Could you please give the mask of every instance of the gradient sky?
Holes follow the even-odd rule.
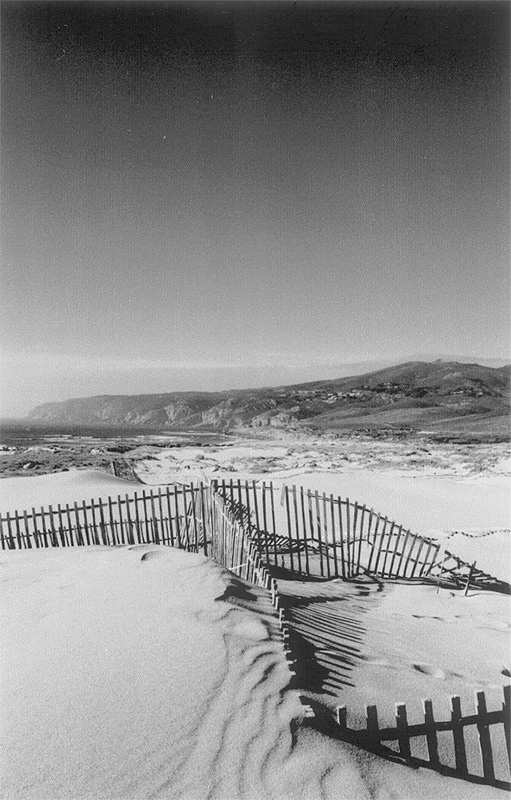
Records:
[[[312,377],[334,377],[338,363],[370,360],[403,360],[411,353],[444,353],[501,358],[509,357],[509,303],[508,3],[483,2],[263,3],[4,2],[2,6],[2,337],[4,354],[2,414],[23,414],[38,402],[82,395],[223,388]]]

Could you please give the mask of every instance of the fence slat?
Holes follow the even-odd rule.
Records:
[[[475,698],[476,713],[478,717],[477,727],[478,731],[484,778],[493,783],[495,779],[491,740],[487,718],[487,711],[486,700],[484,691],[477,691]]]
[[[456,769],[460,774],[464,775],[468,774],[467,758],[464,737],[463,727],[461,722],[462,718],[460,696],[451,696],[451,716],[454,744]]]
[[[71,511],[70,507],[68,503],[66,503],[65,510],[67,523],[69,531],[71,546],[75,546],[73,534],[73,527],[71,519]]]
[[[32,549],[31,537],[27,513],[26,509],[23,513],[23,522],[24,532],[23,537],[26,542],[26,546],[28,549]]]
[[[294,519],[296,530],[297,552],[298,572],[302,574],[301,553],[301,549],[300,528],[298,512],[297,499],[297,489],[296,484],[292,486],[293,501]]]
[[[169,526],[170,542],[171,546],[174,546],[175,538],[172,520],[171,501],[171,490],[168,486],[165,493],[166,495],[166,502],[169,519]]]
[[[357,554],[357,558],[356,575],[360,574],[360,568],[362,547],[362,543],[364,530],[364,520],[366,512],[366,507],[365,503],[362,507],[361,512],[359,527],[359,537]]]
[[[324,577],[323,552],[323,545],[321,531],[321,518],[319,500],[319,494],[317,489],[314,494],[314,499],[316,512],[317,532],[317,537],[319,549],[320,567],[320,572],[322,577]]]
[[[377,710],[376,705],[366,705],[366,723],[369,742],[373,747],[378,747],[380,744],[380,734]]]
[[[285,504],[287,519],[288,534],[289,552],[289,558],[290,568],[291,572],[294,572],[293,547],[293,540],[292,535],[291,520],[289,498],[289,489],[287,485],[284,485],[284,490]]]
[[[322,498],[322,523],[324,539],[324,545],[326,568],[327,576],[329,580],[331,577],[330,563],[329,552],[328,529],[327,502],[327,498],[325,493],[323,491]]]
[[[336,533],[335,510],[335,506],[334,499],[332,494],[330,494],[331,525],[332,533],[332,549],[334,565],[335,579],[339,577],[338,561],[337,548]],[[305,530],[304,535],[305,537]]]
[[[398,736],[399,748],[401,756],[406,759],[410,759],[411,757],[410,742],[408,728],[406,705],[401,703],[396,703],[396,724]]]
[[[340,497],[338,503],[339,534],[340,545],[342,578],[345,580],[348,576],[347,566],[347,562],[345,556],[345,546],[346,544],[343,532],[342,505]]]
[[[504,698],[503,707],[503,721],[509,766],[511,771],[511,747],[510,738],[511,716],[511,686],[508,684],[503,687]]]
[[[440,762],[439,758],[437,734],[434,717],[432,703],[431,699],[423,699],[423,706],[426,729],[426,738],[428,750],[428,755],[430,763],[435,766],[439,766]]]

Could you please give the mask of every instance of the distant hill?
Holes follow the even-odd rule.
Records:
[[[100,424],[163,429],[211,429],[230,430],[265,427],[287,428],[292,427],[328,430],[386,430],[407,429],[506,436],[510,427],[510,366],[495,368],[481,365],[442,361],[428,362],[413,361],[360,375],[288,386],[218,392],[181,392],[145,395],[95,396],[39,405],[28,416],[29,420],[58,424],[96,425]]]

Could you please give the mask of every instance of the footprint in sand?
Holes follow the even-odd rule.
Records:
[[[391,669],[396,669],[396,665],[388,661],[389,660],[379,658],[375,656],[360,655],[359,658],[364,661],[371,665],[376,666],[382,666]]]
[[[145,561],[154,559],[155,558],[161,558],[167,556],[165,555],[167,554],[160,551],[151,551],[144,553],[141,557],[141,561]]]
[[[433,665],[424,663],[412,663],[412,668],[421,673],[440,680],[446,680],[450,678],[463,678],[464,676],[459,673],[434,667]]]

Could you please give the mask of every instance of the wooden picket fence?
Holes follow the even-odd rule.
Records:
[[[0,549],[26,549],[73,546],[146,544],[150,543],[175,546],[197,552],[202,548],[207,553],[207,537],[205,533],[206,506],[209,488],[202,484],[198,486],[172,486],[121,496],[49,506],[0,515]]]
[[[466,586],[468,581],[474,586],[509,593],[509,584],[499,580],[444,550],[439,542],[413,533],[396,522],[360,503],[295,486],[278,489],[270,482],[225,480],[214,483],[217,489],[241,524],[247,528],[270,567],[282,569],[291,574],[330,579],[355,580],[361,573],[388,580],[430,581],[439,579],[453,586]]]
[[[0,545],[3,550],[103,545],[161,544],[206,554],[241,578],[270,592],[271,601],[278,614],[278,621],[291,671],[292,659],[288,644],[289,636],[273,571],[283,568],[292,574],[351,580],[362,572],[384,578],[431,579],[439,569],[454,571],[458,577],[470,566],[445,550],[439,557],[440,545],[428,538],[417,536],[396,523],[356,502],[299,488],[284,486],[279,497],[273,483],[238,480],[173,486],[133,494],[45,507],[0,515]],[[469,770],[464,735],[466,726],[476,726],[478,732],[484,781],[497,784],[489,726],[502,725],[509,764],[510,740],[510,696],[506,685],[503,708],[488,712],[484,692],[476,693],[476,714],[462,716],[460,697],[451,698],[451,720],[435,721],[431,700],[424,700],[424,722],[409,725],[406,705],[396,705],[396,727],[380,727],[376,706],[366,706],[366,729],[348,728],[346,707],[339,707],[335,725],[340,736],[372,749],[381,749],[386,742],[398,742],[400,758],[413,761],[411,741],[421,737],[426,741],[429,767],[443,770],[438,747],[438,733],[452,732],[456,775],[469,776]],[[480,571],[482,587],[495,589],[495,580]],[[478,573],[472,568],[472,580],[477,583]]]
[[[449,720],[439,721],[435,719],[431,699],[423,700],[424,721],[417,724],[409,724],[406,705],[398,702],[395,707],[395,725],[391,727],[380,727],[376,705],[366,705],[366,728],[352,728],[348,726],[346,706],[338,706],[336,716],[336,722],[340,736],[370,750],[381,751],[386,743],[397,742],[398,748],[397,754],[406,761],[424,761],[430,767],[439,771],[449,769],[448,758],[439,755],[438,733],[452,732],[453,770],[460,777],[475,776],[490,784],[503,783],[503,774],[497,775],[494,760],[495,747],[505,752],[505,763],[499,762],[499,769],[509,777],[511,769],[510,726],[511,719],[510,686],[506,684],[503,688],[504,700],[501,709],[488,711],[485,694],[482,690],[475,693],[475,714],[462,715],[460,696],[451,696],[451,715]],[[477,730],[482,775],[478,776],[468,758],[464,730],[470,726],[475,726]],[[425,758],[415,757],[412,753],[412,741],[420,737],[425,745]],[[490,733],[490,726],[501,726],[502,738],[500,744]],[[508,783],[501,788],[510,788]]]
[[[440,545],[433,540],[416,535],[394,521],[359,503],[295,486],[283,486],[280,503],[284,508],[284,517],[276,527],[276,509],[279,505],[273,484],[235,481],[217,483],[218,490],[229,503],[242,523],[249,526],[253,536],[259,542],[268,563],[282,567],[289,572],[319,577],[351,579],[364,572],[383,578],[423,579],[429,575],[440,551]]]
[[[208,543],[205,521],[211,491],[220,495],[227,509],[246,531],[257,547],[261,558],[269,570],[284,569],[287,573],[319,578],[351,580],[364,573],[381,579],[428,580],[439,578],[456,586],[467,579],[475,586],[509,593],[509,586],[445,551],[438,542],[415,534],[387,517],[351,500],[294,486],[278,489],[270,482],[223,480],[196,484],[161,487],[128,495],[28,510],[0,515],[0,545],[2,549],[12,549],[101,544],[106,545],[152,543],[176,546],[207,553]]]
[[[231,512],[220,495],[213,491],[211,495],[209,527],[211,531],[210,542],[211,540],[210,555],[216,562],[221,564],[236,575],[263,588],[270,589],[272,579],[256,544],[247,531]]]

